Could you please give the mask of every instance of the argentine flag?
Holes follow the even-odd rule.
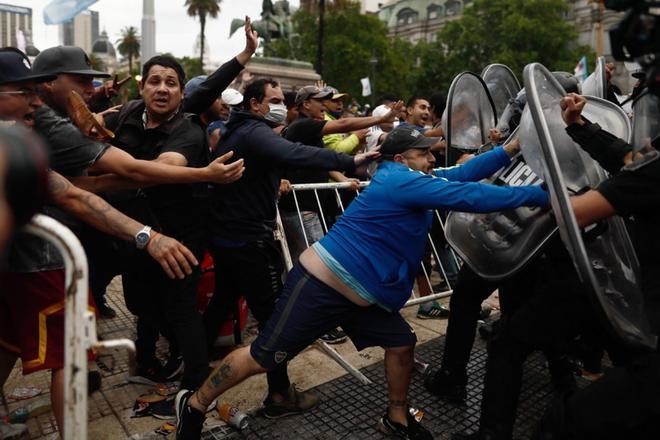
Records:
[[[53,0],[44,7],[43,15],[45,24],[50,25],[63,23],[71,19],[90,6],[97,2],[97,0]]]
[[[582,57],[577,64],[574,70],[575,75],[579,81],[580,82],[584,81],[588,76],[588,65],[586,56],[582,56]]]

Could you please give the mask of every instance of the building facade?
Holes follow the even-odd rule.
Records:
[[[462,13],[465,7],[472,3],[472,0],[391,0],[381,5],[378,14],[379,18],[387,24],[390,37],[398,37],[415,43],[420,41],[435,42],[438,31],[449,21],[459,17]]]
[[[110,42],[106,31],[104,30],[96,41],[93,42],[91,53],[99,60],[103,63],[102,70],[112,74],[116,73],[118,70],[117,54],[113,44]]]
[[[59,25],[60,29],[60,41],[62,45],[81,47],[85,52],[90,53],[94,42],[99,39],[99,13],[96,11],[85,10],[67,22]]]
[[[10,46],[19,48],[25,50],[25,42],[26,34],[31,37],[32,31],[32,9],[8,4],[0,3],[0,47],[5,47]]]

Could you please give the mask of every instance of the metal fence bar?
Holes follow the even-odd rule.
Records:
[[[71,230],[52,218],[37,213],[25,228],[26,231],[52,243],[63,257],[65,268],[65,345],[64,368],[65,372],[64,399],[64,419],[63,436],[64,440],[87,440],[87,414],[87,350],[108,347],[124,347],[129,349],[129,366],[132,371],[134,367],[135,347],[133,341],[124,339],[99,342],[97,338],[95,314],[88,310],[88,267],[86,255],[78,239]]]
[[[315,196],[324,232],[327,233],[328,229],[318,191],[333,191],[339,208],[342,214],[346,208],[343,204],[338,190],[352,188],[352,182],[339,182],[328,183],[302,184],[293,184],[291,190],[298,216],[305,240],[306,246],[310,246],[297,196],[297,191],[314,191]],[[411,297],[403,307],[408,307],[448,297],[452,294],[450,282],[430,233],[428,238],[432,253],[432,257],[440,268],[442,276],[450,289],[443,292],[436,292],[426,296],[416,297],[414,289],[411,293]],[[324,342],[320,340],[316,342],[317,347],[334,360],[349,373],[366,385],[372,382],[356,368],[347,361],[335,350]],[[277,225],[275,236],[280,241],[287,269],[291,270],[293,263],[286,238],[286,234],[278,208],[277,215]],[[424,282],[428,283],[429,290],[433,291],[433,285],[431,281],[431,275],[422,262],[420,271],[424,276]],[[434,214],[438,219],[444,232],[444,222],[436,210]],[[360,182],[358,188],[362,189],[368,186],[369,182]],[[450,248],[453,257],[458,267],[458,261]],[[360,192],[358,189],[358,197]]]

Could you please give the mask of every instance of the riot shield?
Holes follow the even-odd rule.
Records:
[[[601,167],[567,136],[558,103],[565,93],[560,84],[545,67],[537,63],[526,66],[523,75],[528,100],[527,113],[521,122],[521,140],[522,152],[530,166],[548,185],[553,213],[558,225],[560,233],[584,286],[604,324],[618,340],[629,345],[650,349],[656,347],[656,338],[653,334],[645,313],[638,262],[624,223],[620,217],[613,217],[602,221],[583,230],[579,227],[572,209],[569,192],[595,186],[607,177]],[[603,118],[625,124],[626,118],[622,110],[599,98],[589,98],[583,112],[586,117],[604,127]],[[537,136],[524,136],[523,132],[532,123]],[[614,132],[608,125],[606,130]]]
[[[660,100],[655,94],[646,92],[639,96],[633,104],[633,135],[632,144],[633,148],[636,153],[652,147],[652,145],[657,144],[660,140]]]
[[[607,97],[607,81],[605,64],[605,57],[601,56],[597,58],[596,65],[594,72],[585,79],[581,86],[581,94],[585,95],[598,97],[603,99]]]
[[[501,64],[490,64],[483,69],[481,76],[486,84],[495,106],[498,121],[502,121],[502,116],[505,109],[509,104],[509,101],[517,95],[521,88],[519,81],[508,66]]]
[[[469,267],[482,278],[495,281],[508,278],[519,270],[542,248],[544,244],[558,230],[549,210],[533,207],[518,207],[520,208],[500,212],[486,213],[451,212],[447,219],[445,229],[447,241]],[[520,153],[512,159],[510,165],[500,170],[485,181],[499,186],[515,186],[541,184],[542,180],[533,172],[525,162],[524,156]],[[519,137],[517,129],[511,136],[509,141]]]
[[[448,94],[447,104],[443,118],[447,145],[445,153],[446,166],[453,166],[463,153],[476,153],[480,147],[488,142],[488,129],[496,127],[497,121],[494,103],[483,80],[477,75],[471,72],[463,72],[453,79]]]

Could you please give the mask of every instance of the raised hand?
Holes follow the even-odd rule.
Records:
[[[401,112],[405,108],[405,104],[402,100],[397,102],[389,105],[390,111],[386,114],[381,117],[381,123],[389,123],[394,122],[396,118]]]
[[[576,124],[582,125],[584,122],[581,113],[587,101],[583,96],[573,93],[569,93],[560,100],[560,105],[562,117],[564,121],[567,125]]]
[[[354,156],[354,160],[356,167],[360,166],[360,165],[369,163],[379,158],[381,155],[379,148],[377,148],[370,151],[362,153],[357,154]]]
[[[250,52],[248,53],[254,54],[258,47],[258,33],[252,30],[251,25],[251,20],[249,16],[245,16],[245,29],[246,41],[245,52]]]
[[[219,184],[226,184],[231,183],[241,178],[245,168],[243,159],[238,160],[228,165],[224,163],[233,156],[233,152],[231,151],[219,157],[209,164],[206,168],[209,175],[208,182]]]
[[[183,279],[187,275],[192,274],[192,266],[198,266],[198,261],[189,249],[176,240],[156,232],[154,232],[147,245],[146,250],[161,266],[169,278],[173,279],[176,278]]]
[[[101,91],[105,96],[107,98],[111,98],[118,95],[122,86],[128,82],[133,77],[129,75],[125,79],[119,80],[119,76],[115,75],[113,81],[106,81],[103,86],[100,87]]]
[[[496,128],[490,128],[488,133],[488,137],[491,142],[495,144],[497,144],[501,139],[502,135],[500,131]]]

